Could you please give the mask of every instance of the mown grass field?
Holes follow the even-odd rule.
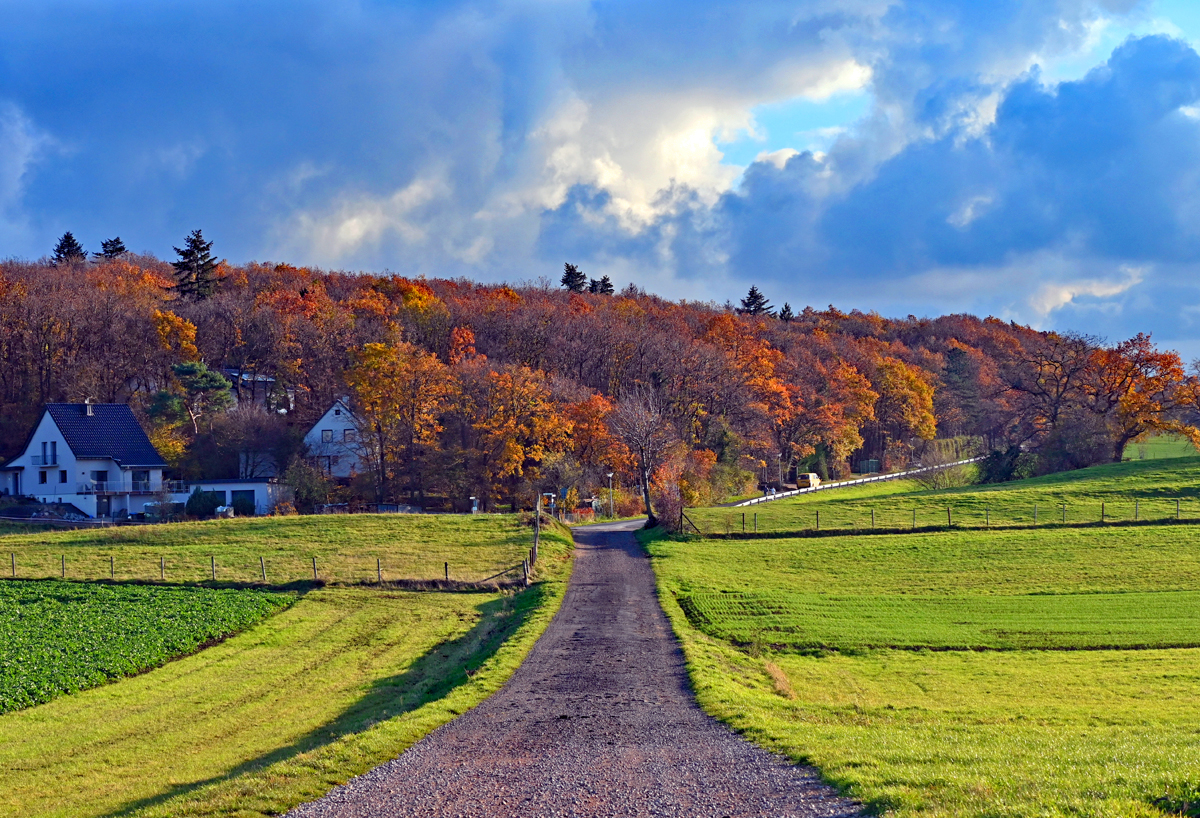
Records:
[[[765,746],[819,767],[825,777],[878,813],[905,816],[1083,816],[1193,814],[1200,799],[1200,712],[1193,707],[1200,680],[1200,527],[1165,524],[1024,527],[875,534],[846,530],[829,536],[648,540],[664,606],[681,640],[698,697],[704,709]],[[839,496],[836,492],[765,504],[758,511],[801,519],[821,507],[822,517],[860,514],[867,503],[986,503],[993,508],[1018,509],[1036,497],[1066,497],[1069,506],[1119,494],[1130,499],[1198,498],[1200,457],[1133,462],[1001,486],[912,495]]]
[[[19,709],[159,666],[174,657],[196,650],[207,643],[240,631],[295,601],[293,595],[248,590],[114,585],[53,581],[0,582],[0,713]]]
[[[176,583],[211,582],[215,560],[217,583],[261,583],[264,564],[268,584],[279,585],[313,579],[313,557],[317,562],[318,577],[323,581],[348,584],[376,581],[377,563],[385,579],[444,579],[447,562],[451,580],[478,581],[520,564],[531,543],[532,531],[517,515],[371,515],[367,514],[245,518],[171,524],[0,535],[0,575],[11,574],[14,555],[17,578],[61,577],[65,568],[66,579],[114,579],[118,581],[166,581]]]
[[[302,591],[296,604],[219,644],[146,673],[0,717],[0,816],[276,816],[395,756],[436,727],[482,701],[511,675],[558,609],[570,570],[570,539],[565,529],[545,530],[532,588],[521,592],[430,593],[361,587],[331,586]],[[400,555],[429,542],[449,550],[464,532],[474,538],[458,545],[460,551],[489,548],[485,525],[512,535],[488,559],[507,559],[508,549],[528,546],[517,539],[518,522],[501,520],[468,521],[479,529],[458,525],[463,518],[422,517],[406,542],[396,530],[378,531],[366,516],[339,520],[343,527],[363,519],[372,530],[363,534],[342,527],[344,537],[364,541],[386,532],[393,554]],[[285,526],[282,540],[298,529]]]
[[[891,530],[900,531],[931,528],[1040,527],[1091,525],[1106,523],[1169,522],[1178,518],[1200,522],[1200,456],[1131,461],[1086,469],[1086,478],[1074,471],[1006,484],[968,486],[960,489],[924,491],[912,480],[898,480],[812,493],[744,508],[688,509],[687,516],[707,535],[742,534],[743,514],[747,532],[767,533]]]

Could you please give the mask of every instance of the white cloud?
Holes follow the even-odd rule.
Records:
[[[54,144],[54,140],[35,126],[19,107],[11,103],[0,103],[0,213],[15,208],[20,202],[30,168]]]
[[[367,195],[344,199],[332,208],[317,212],[307,211],[298,213],[283,230],[282,245],[294,251],[298,250],[319,263],[334,264],[380,244],[385,238],[394,236],[407,245],[420,245],[426,242],[429,232],[424,222],[423,209],[435,202],[448,199],[454,191],[442,175],[419,178],[391,194],[383,197]]]
[[[1146,272],[1144,268],[1124,265],[1119,269],[1123,276],[1118,279],[1086,278],[1043,284],[1028,300],[1029,305],[1036,313],[1044,318],[1070,304],[1080,297],[1109,298],[1122,294],[1143,281]]]
[[[21,208],[24,193],[33,167],[46,153],[57,145],[54,139],[35,125],[20,108],[11,103],[0,103],[0,240],[8,244],[15,244],[17,239],[25,240],[27,217]]]

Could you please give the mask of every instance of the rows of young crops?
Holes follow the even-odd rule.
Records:
[[[56,581],[0,581],[0,713],[35,705],[56,697],[150,669],[210,642],[241,630],[291,603],[295,596],[260,591],[158,586],[90,584]]]
[[[1070,649],[1200,647],[1200,591],[1173,592],[962,596],[871,596],[762,592],[695,592],[678,596],[682,608],[695,626],[709,635],[743,644],[762,644],[790,650],[894,648],[911,649]]]

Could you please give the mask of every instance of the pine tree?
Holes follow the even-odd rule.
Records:
[[[67,265],[86,261],[87,253],[70,231],[64,233],[54,248],[53,266]]]
[[[179,256],[179,260],[171,263],[176,272],[177,283],[175,287],[181,295],[198,301],[206,299],[214,293],[217,282],[215,272],[218,263],[211,253],[213,242],[205,242],[201,230],[196,229],[185,240],[185,248],[173,248]]]
[[[747,297],[741,300],[741,306],[735,311],[739,314],[746,315],[773,315],[772,305],[768,301],[764,295],[758,290],[756,286],[751,286],[748,293]]]
[[[599,281],[593,280],[595,288],[590,291],[602,295],[614,295],[615,289],[610,279],[607,275],[603,275]]]
[[[579,270],[577,266],[569,263],[565,263],[564,268],[564,273],[561,280],[561,284],[571,292],[580,293],[584,292],[588,280],[586,276]]]
[[[113,260],[119,257],[128,250],[118,236],[112,239],[102,241],[102,249],[100,253],[93,253],[93,256],[97,259]]]
[[[778,313],[778,318],[787,324],[796,317],[789,303],[785,301],[785,303]]]

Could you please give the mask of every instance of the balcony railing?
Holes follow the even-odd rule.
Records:
[[[37,466],[50,466],[57,465],[57,460],[56,455],[45,456],[39,455],[32,455],[31,458],[32,465]]]
[[[172,493],[182,493],[187,491],[187,484],[183,481],[163,481],[159,482],[143,481],[89,481],[77,485],[77,494],[156,494],[161,491]]]

